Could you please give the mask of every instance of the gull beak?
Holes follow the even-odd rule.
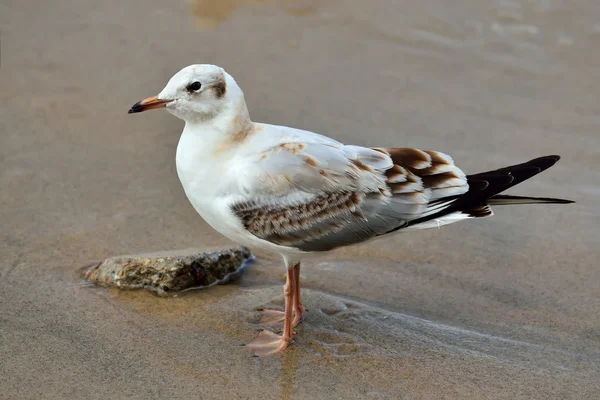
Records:
[[[154,97],[147,98],[134,104],[128,111],[129,114],[142,112],[148,110],[162,108],[166,107],[167,104],[173,100],[162,100],[158,99],[158,96],[152,96]]]

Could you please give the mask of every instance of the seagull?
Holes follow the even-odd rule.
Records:
[[[285,311],[263,310],[261,323],[283,328],[280,335],[264,329],[249,346],[256,356],[270,356],[282,353],[292,342],[295,327],[302,321],[306,310],[302,303],[300,288],[300,262],[309,256],[399,233],[441,226],[463,220],[493,216],[491,206],[544,203],[567,204],[572,200],[506,195],[502,192],[553,166],[561,158],[556,155],[540,157],[524,163],[481,173],[466,175],[448,154],[436,151],[402,147],[392,148],[370,148],[345,144],[323,135],[294,128],[253,122],[250,118],[243,92],[232,76],[218,65],[198,64],[185,67],[174,75],[158,95],[135,103],[128,113],[162,108],[186,122],[175,153],[177,173],[189,201],[204,220],[219,233],[243,245],[280,255],[286,267],[287,277],[284,287]]]

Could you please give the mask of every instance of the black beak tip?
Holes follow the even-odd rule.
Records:
[[[141,102],[137,102],[129,109],[128,114],[137,113],[141,112],[145,108],[139,103]]]

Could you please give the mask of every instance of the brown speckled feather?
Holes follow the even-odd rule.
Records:
[[[258,165],[253,166],[261,169],[260,184],[273,194],[267,201],[262,197],[232,204],[232,210],[241,220],[245,228],[255,236],[276,244],[298,248],[307,251],[329,250],[341,246],[363,241],[402,227],[425,213],[431,200],[447,195],[457,195],[467,191],[468,187],[464,173],[455,167],[451,158],[441,153],[407,148],[371,149],[354,146],[317,146],[313,144],[287,142],[262,153],[257,162],[277,166],[288,165],[287,169],[275,168],[271,172]]]

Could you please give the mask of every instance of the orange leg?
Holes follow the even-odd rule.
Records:
[[[293,327],[296,327],[303,319],[303,313],[308,310],[302,305],[301,297],[300,284],[300,263],[296,263],[293,268],[295,285],[294,303],[293,308],[293,313],[294,317],[292,323]]]
[[[266,330],[261,332],[256,340],[248,345],[254,352],[256,356],[262,357],[266,357],[282,353],[292,340],[293,299],[295,291],[295,277],[292,269],[288,269],[287,274],[287,280],[284,286],[285,304],[285,313],[283,331],[281,336]]]
[[[303,319],[303,313],[307,311],[301,302],[300,281],[300,263],[296,263],[293,268],[294,273],[293,277],[295,290],[292,294],[293,300],[293,314],[292,327],[296,327]],[[272,326],[278,329],[282,329],[285,321],[285,312],[269,309],[261,311],[261,318],[258,324]]]

